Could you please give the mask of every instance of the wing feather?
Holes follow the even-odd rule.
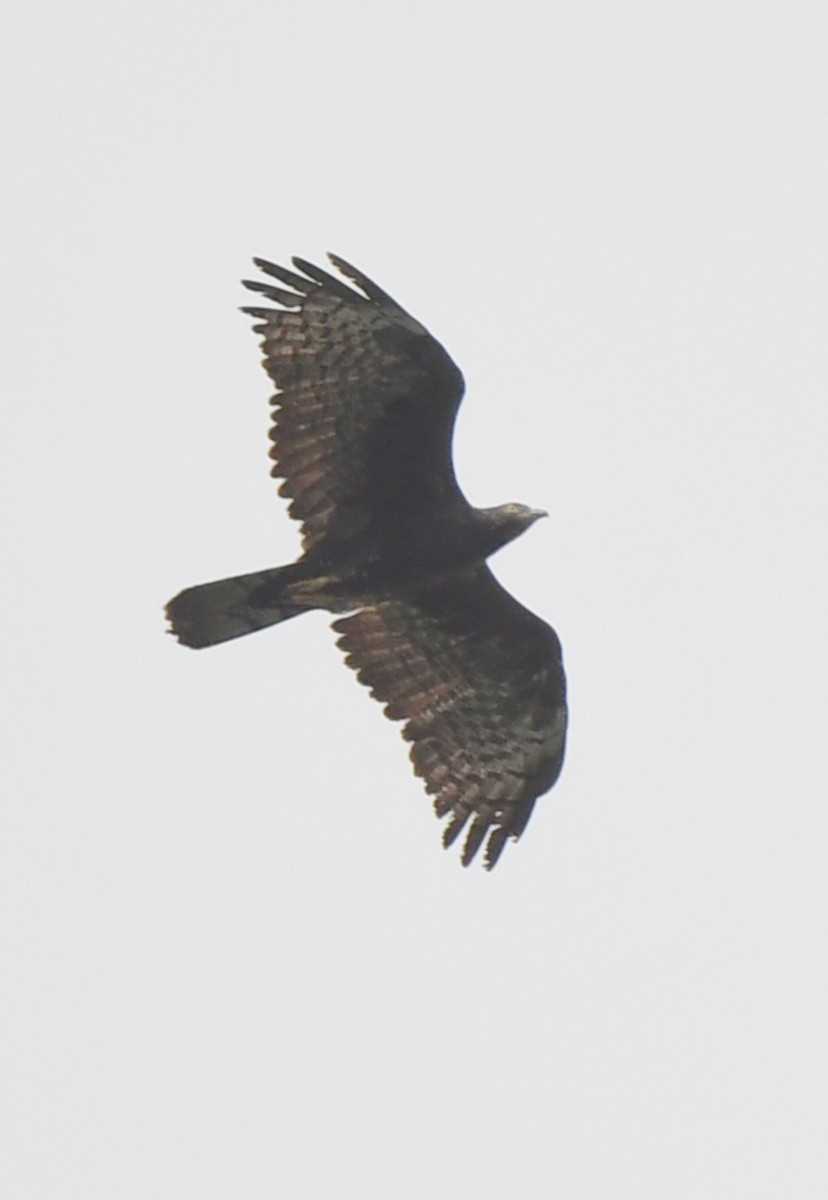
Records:
[[[399,514],[421,516],[439,506],[466,505],[452,470],[451,449],[454,421],[463,391],[462,375],[441,345],[422,326],[365,275],[333,255],[332,262],[356,287],[299,257],[292,260],[297,273],[260,259],[253,260],[264,273],[295,290],[289,293],[264,281],[245,281],[245,286],[282,307],[245,306],[244,311],[261,322],[254,327],[262,336],[265,368],[279,390],[273,399],[273,476],[284,479],[279,492],[290,499],[290,514],[302,522],[304,550],[342,557],[379,557],[384,547],[399,540]]]
[[[298,292],[304,294],[309,294],[315,286],[312,281],[285,268],[258,257],[254,257],[253,262],[260,270],[293,288]]]
[[[518,838],[529,820],[535,800],[555,782],[563,762],[567,714],[560,644],[554,631],[504,590],[484,565],[406,599],[388,599],[334,622],[347,662],[393,720],[405,720],[403,735],[412,745],[410,758],[433,798],[436,815],[449,818],[442,837],[447,847],[467,828],[462,863],[468,866],[488,835],[484,865],[494,867],[508,838]]]

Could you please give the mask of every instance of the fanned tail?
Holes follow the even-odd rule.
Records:
[[[295,602],[287,597],[287,587],[303,575],[294,563],[286,566],[228,578],[195,586],[182,591],[167,604],[165,610],[172,632],[182,644],[194,648],[202,648],[233,639],[291,618],[314,606]]]

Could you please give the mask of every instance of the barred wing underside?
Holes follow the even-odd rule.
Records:
[[[469,825],[461,861],[468,866],[486,837],[485,866],[490,869],[497,861],[508,838],[518,838],[529,820],[536,798],[553,786],[562,765],[566,728],[565,686],[559,641],[553,629],[510,597],[484,565],[424,591],[412,599],[383,601],[333,623],[348,662],[393,720],[405,720],[404,737],[412,743],[411,759],[433,799],[437,816],[450,818],[443,834],[446,847]]]
[[[296,272],[256,258],[258,267],[285,287],[262,281],[244,281],[246,286],[281,307],[247,307],[243,310],[260,321],[254,328],[261,335],[265,368],[279,391],[273,398],[273,475],[284,479],[279,493],[290,499],[290,514],[303,523],[303,548],[336,557],[375,556],[398,539],[400,515],[417,515],[441,507],[467,504],[455,480],[451,452],[454,421],[463,392],[463,378],[448,354],[427,330],[365,275],[333,255],[330,259],[360,290],[303,259],[292,259]]]

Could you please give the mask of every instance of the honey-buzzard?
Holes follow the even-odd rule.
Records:
[[[451,455],[453,426],[464,388],[462,375],[445,350],[425,328],[361,272],[331,254],[331,263],[358,288],[297,257],[292,271],[255,258],[259,270],[279,282],[244,281],[277,307],[245,307],[262,339],[265,367],[276,387],[271,458],[291,515],[302,523],[304,553],[297,563],[187,588],[166,605],[173,632],[184,645],[200,648],[235,638],[317,608],[346,615],[333,622],[347,661],[392,719],[403,721],[415,771],[423,778],[438,816],[449,818],[442,840],[448,847],[467,826],[462,862],[468,866],[486,837],[485,866],[494,867],[507,840],[522,835],[537,797],[553,786],[563,763],[567,713],[560,643],[551,627],[516,601],[495,579],[485,560],[545,513],[515,503],[480,510],[469,505],[456,482]]]

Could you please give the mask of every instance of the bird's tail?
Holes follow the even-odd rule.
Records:
[[[217,644],[284,621],[316,606],[308,600],[297,603],[295,598],[288,595],[290,585],[302,579],[304,574],[296,563],[286,566],[228,578],[195,586],[182,591],[167,604],[165,612],[172,627],[170,631],[186,646],[200,648]]]

